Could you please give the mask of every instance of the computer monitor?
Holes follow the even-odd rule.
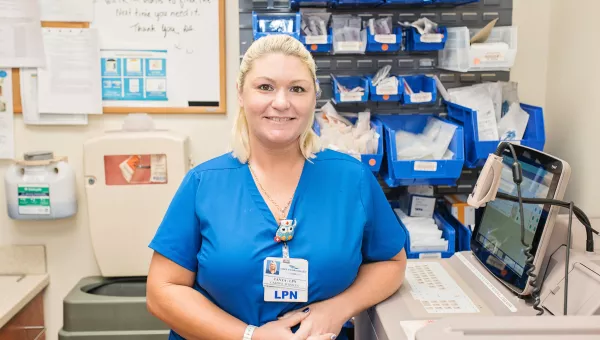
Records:
[[[518,295],[530,295],[532,290],[529,273],[530,266],[526,264],[525,247],[521,242],[521,227],[519,203],[496,198],[484,207],[477,210],[475,227],[471,241],[472,252],[487,270]],[[533,198],[562,199],[570,174],[570,168],[568,163],[540,151],[519,145],[513,145],[523,173],[521,187],[522,197]],[[526,244],[532,244],[531,255],[534,256],[532,273],[539,277],[547,263],[546,249],[552,233],[555,218],[560,208],[546,204],[523,204],[524,211],[525,239]],[[517,187],[513,180],[512,169],[514,158],[507,148],[503,154],[503,167],[498,191],[513,196],[517,196]]]

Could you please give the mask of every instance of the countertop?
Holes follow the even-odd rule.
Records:
[[[38,294],[49,284],[49,275],[45,274],[29,274],[25,275],[0,275],[0,329],[6,324],[22,309]]]
[[[47,274],[46,261],[45,246],[41,245],[6,245],[0,247],[0,329],[5,325],[42,291],[49,283],[49,275]]]

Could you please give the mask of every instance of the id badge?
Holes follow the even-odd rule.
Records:
[[[263,272],[264,301],[283,302],[307,302],[308,298],[308,261],[301,259],[288,259],[284,262],[282,258],[269,257],[264,260]]]

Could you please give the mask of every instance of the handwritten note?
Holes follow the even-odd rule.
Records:
[[[219,2],[225,0],[94,0],[95,17],[90,27],[96,27],[100,33],[101,49],[106,50],[110,49],[167,50],[169,58],[167,62],[169,88],[168,92],[169,104],[193,101],[218,101],[220,96],[219,89]]]
[[[202,5],[210,4],[219,0],[94,0],[98,3],[104,3],[108,9],[114,11],[114,17],[128,20],[131,24],[128,28],[129,32],[145,34],[165,38],[172,36],[177,36],[196,31],[196,28],[193,22],[198,20],[180,20],[186,18],[198,18],[202,16],[203,12]]]

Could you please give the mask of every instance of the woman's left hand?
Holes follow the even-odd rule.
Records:
[[[326,300],[306,306],[310,308],[310,315],[304,319],[301,323],[310,322],[312,325],[310,335],[320,335],[330,333],[339,334],[344,324],[348,319],[344,317],[339,308],[335,306],[330,302]],[[288,312],[280,318],[286,318],[295,313],[302,313],[303,307],[302,309]]]

